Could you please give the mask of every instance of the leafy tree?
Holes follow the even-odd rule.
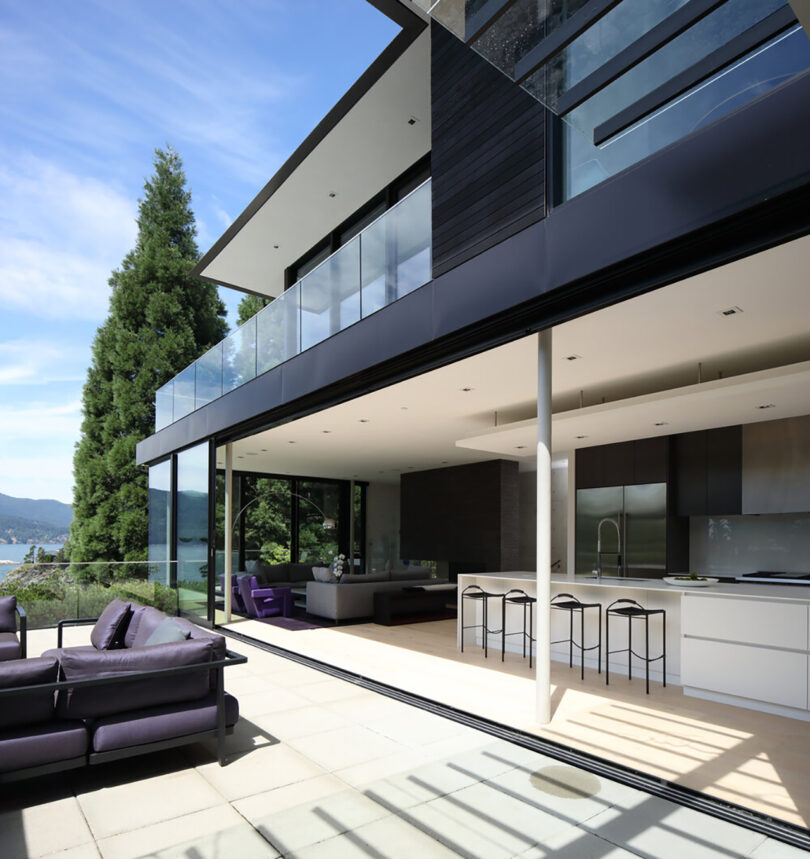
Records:
[[[245,323],[268,304],[268,300],[251,294],[246,294],[241,300],[238,306],[238,312],[237,325],[241,325]]]
[[[82,434],[74,455],[74,518],[71,529],[71,561],[135,561],[147,558],[147,474],[135,462],[135,445],[154,431],[154,398],[156,390],[226,335],[225,310],[214,285],[192,279],[188,273],[199,256],[194,217],[180,157],[171,147],[155,151],[153,175],[145,182],[143,199],[139,201],[138,234],[135,246],[108,280],[112,290],[108,317],[95,336],[91,364],[84,389]],[[83,578],[105,576],[89,567],[79,567],[76,574]]]

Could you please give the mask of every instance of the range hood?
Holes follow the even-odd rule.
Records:
[[[742,510],[743,514],[800,513],[810,512],[810,415],[799,417],[743,425],[742,438]]]

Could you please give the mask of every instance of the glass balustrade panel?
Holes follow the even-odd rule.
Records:
[[[196,363],[196,390],[195,403],[197,409],[222,395],[223,375],[223,345],[221,341],[198,359]]]
[[[174,380],[171,380],[155,392],[155,430],[157,431],[169,425],[173,422],[173,408],[174,386]]]
[[[233,390],[256,376],[256,315],[233,332],[222,342],[223,350],[223,393]]]
[[[391,219],[395,237],[393,266],[396,278],[396,297],[401,297],[421,286],[431,279],[431,252],[432,248],[431,219],[431,183],[426,183],[415,190],[397,206],[388,213],[387,217]]]
[[[175,421],[193,411],[195,407],[195,385],[196,365],[192,364],[176,376],[174,380],[174,397],[173,420]]]
[[[301,346],[303,351],[360,320],[360,238],[355,238],[301,280]]]
[[[300,285],[296,284],[273,301],[256,315],[257,333],[257,372],[261,374],[288,360],[300,351]]]

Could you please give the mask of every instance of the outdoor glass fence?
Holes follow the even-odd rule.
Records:
[[[427,180],[272,302],[157,391],[155,401],[156,431],[163,428],[386,306],[431,280],[431,181]]]
[[[14,595],[25,611],[29,630],[56,626],[60,620],[98,617],[113,598],[154,606],[171,615],[176,615],[182,606],[185,591],[198,591],[202,586],[196,577],[187,582],[183,580],[174,561],[112,562],[103,561],[82,563],[39,561],[33,563],[21,564],[0,580],[0,596]],[[207,584],[202,582],[203,591],[202,598],[206,598]]]

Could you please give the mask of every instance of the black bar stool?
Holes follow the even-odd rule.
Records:
[[[462,590],[461,601],[461,652],[464,652],[464,631],[469,628],[482,630],[483,646],[485,659],[488,655],[488,634],[497,634],[503,631],[488,628],[488,604],[490,599],[502,599],[503,595],[485,591],[479,585],[469,585]],[[464,606],[465,600],[477,601],[482,603],[482,622],[464,626]]]
[[[606,685],[609,685],[609,657],[611,653],[628,652],[628,678],[632,680],[632,657],[635,656],[645,662],[646,674],[646,693],[649,694],[649,667],[651,662],[662,660],[663,674],[663,686],[666,687],[666,611],[662,609],[646,609],[634,600],[623,598],[612,602],[606,610]],[[610,615],[628,618],[628,648],[611,651],[609,647],[609,619]],[[649,657],[649,617],[658,614],[662,615],[662,654],[653,658]],[[632,623],[633,619],[643,619],[645,624],[645,652],[643,656],[632,650]]]
[[[569,667],[573,667],[573,648],[577,647],[581,653],[581,678],[584,679],[584,660],[585,652],[596,649],[598,653],[598,673],[601,673],[601,651],[602,613],[602,603],[583,603],[573,595],[566,593],[561,593],[554,596],[551,600],[551,608],[569,612],[569,638],[550,642],[551,644],[564,643],[569,643]],[[588,647],[584,647],[584,619],[585,609],[596,608],[598,616],[598,637],[597,644]],[[573,638],[573,619],[576,612],[580,614],[580,643],[576,642]]]
[[[504,661],[505,649],[505,638],[509,635],[522,635],[523,651],[523,658],[526,658],[526,644],[528,639],[529,651],[529,667],[532,668],[532,646],[535,640],[532,633],[533,627],[533,607],[536,602],[535,598],[531,597],[524,591],[520,589],[511,589],[502,597],[502,662]],[[506,604],[511,604],[521,606],[523,610],[523,629],[512,632],[506,632]],[[526,623],[528,608],[528,631]]]

